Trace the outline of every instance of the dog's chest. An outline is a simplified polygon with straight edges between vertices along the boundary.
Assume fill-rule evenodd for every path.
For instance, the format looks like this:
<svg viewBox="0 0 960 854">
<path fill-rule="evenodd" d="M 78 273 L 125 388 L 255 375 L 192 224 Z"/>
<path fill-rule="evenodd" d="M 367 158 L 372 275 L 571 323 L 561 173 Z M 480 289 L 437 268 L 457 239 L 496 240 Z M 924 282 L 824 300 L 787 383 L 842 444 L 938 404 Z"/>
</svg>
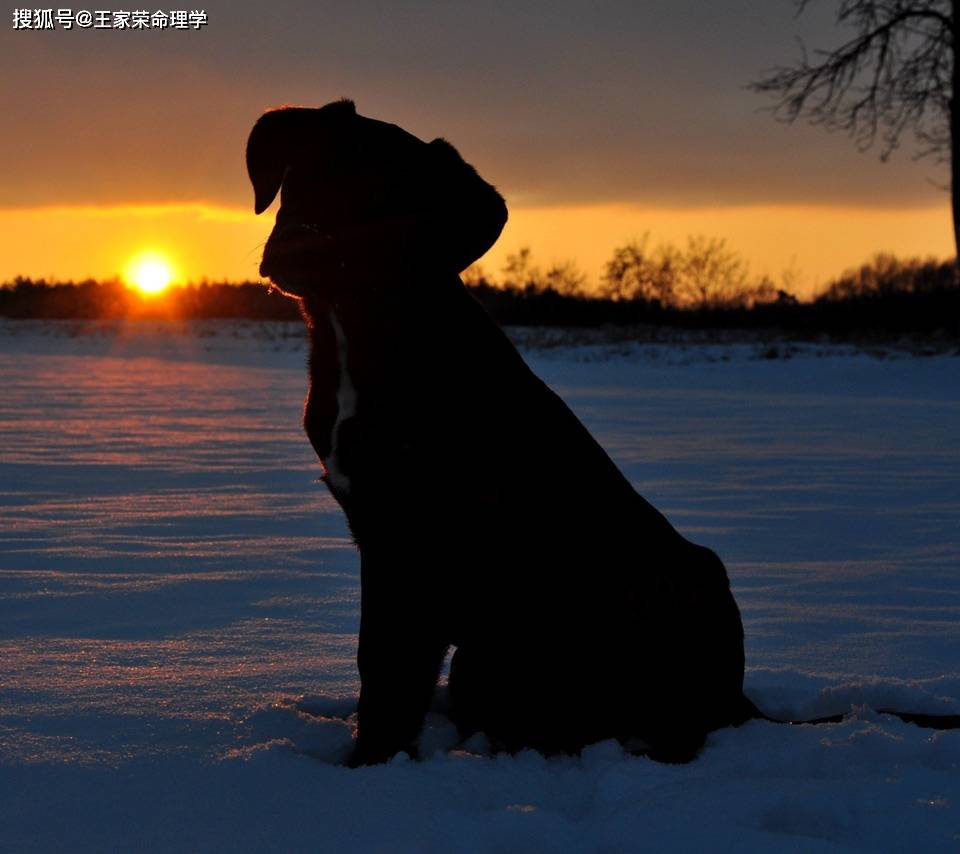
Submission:
<svg viewBox="0 0 960 854">
<path fill-rule="evenodd" d="M 343 465 L 343 428 L 346 421 L 356 415 L 357 407 L 357 390 L 350 373 L 350 358 L 348 340 L 340 319 L 335 312 L 331 311 L 329 317 L 334 336 L 337 366 L 336 377 L 336 416 L 331 427 L 329 441 L 330 453 L 321 460 L 324 466 L 326 480 L 335 495 L 348 495 L 351 488 L 350 478 Z"/>
</svg>

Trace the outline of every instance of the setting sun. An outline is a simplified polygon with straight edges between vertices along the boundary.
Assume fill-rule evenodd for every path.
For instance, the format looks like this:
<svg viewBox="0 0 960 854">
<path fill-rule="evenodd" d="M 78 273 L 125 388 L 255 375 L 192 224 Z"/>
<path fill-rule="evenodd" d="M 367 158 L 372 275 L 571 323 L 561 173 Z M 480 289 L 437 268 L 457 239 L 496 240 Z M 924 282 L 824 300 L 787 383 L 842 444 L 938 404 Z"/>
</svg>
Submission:
<svg viewBox="0 0 960 854">
<path fill-rule="evenodd" d="M 173 269 L 170 261 L 158 253 L 145 253 L 133 258 L 127 268 L 126 277 L 127 282 L 142 293 L 148 295 L 159 294 L 169 286 L 174 277 Z"/>
</svg>

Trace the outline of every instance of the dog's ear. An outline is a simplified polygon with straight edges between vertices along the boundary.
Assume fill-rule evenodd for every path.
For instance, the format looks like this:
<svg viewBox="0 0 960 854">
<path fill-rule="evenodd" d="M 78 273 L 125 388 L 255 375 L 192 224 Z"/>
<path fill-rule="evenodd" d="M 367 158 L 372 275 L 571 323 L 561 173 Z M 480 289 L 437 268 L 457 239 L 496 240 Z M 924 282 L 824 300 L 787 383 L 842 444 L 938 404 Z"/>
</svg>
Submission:
<svg viewBox="0 0 960 854">
<path fill-rule="evenodd" d="M 319 129 L 356 115 L 354 103 L 346 98 L 319 109 L 292 107 L 283 107 L 266 112 L 256 122 L 249 136 L 246 151 L 246 162 L 249 177 L 255 192 L 255 213 L 260 214 L 271 204 L 279 191 L 286 171 L 299 150 L 311 142 Z"/>
<path fill-rule="evenodd" d="M 481 178 L 473 167 L 466 163 L 452 145 L 439 137 L 427 145 L 427 164 L 429 191 L 426 195 L 432 209 L 429 217 L 438 232 L 431 236 L 436 240 L 432 251 L 441 257 L 445 266 L 459 272 L 465 269 L 490 249 L 499 237 L 508 216 L 505 202 L 496 189 Z"/>
</svg>

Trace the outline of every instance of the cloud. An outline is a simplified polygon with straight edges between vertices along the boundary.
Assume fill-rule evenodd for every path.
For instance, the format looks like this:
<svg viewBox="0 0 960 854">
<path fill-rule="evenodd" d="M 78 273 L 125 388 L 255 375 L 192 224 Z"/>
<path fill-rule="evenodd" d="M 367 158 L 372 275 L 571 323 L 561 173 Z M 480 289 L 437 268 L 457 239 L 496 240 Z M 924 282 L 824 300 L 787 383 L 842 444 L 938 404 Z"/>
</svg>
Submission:
<svg viewBox="0 0 960 854">
<path fill-rule="evenodd" d="M 4 133 L 0 138 L 0 206 L 192 202 L 199 197 L 224 206 L 249 204 L 242 150 L 250 127 L 263 108 L 281 103 L 321 104 L 346 94 L 355 98 L 361 112 L 401 124 L 422 137 L 446 136 L 516 203 L 550 205 L 630 203 L 643 205 L 824 204 L 926 206 L 942 197 L 927 179 L 945 178 L 933 165 L 901 156 L 886 165 L 856 151 L 848 139 L 813 128 L 781 126 L 759 110 L 764 101 L 743 87 L 771 64 L 793 57 L 798 27 L 813 27 L 814 42 L 828 37 L 817 17 L 795 21 L 789 4 L 673 2 L 640 4 L 627 2 L 527 4 L 424 2 L 386 8 L 376 3 L 328 4 L 282 1 L 266 12 L 261 3 L 210 1 L 208 26 L 199 32 L 131 33 L 105 31 L 38 33 L 8 31 L 2 58 Z"/>
</svg>

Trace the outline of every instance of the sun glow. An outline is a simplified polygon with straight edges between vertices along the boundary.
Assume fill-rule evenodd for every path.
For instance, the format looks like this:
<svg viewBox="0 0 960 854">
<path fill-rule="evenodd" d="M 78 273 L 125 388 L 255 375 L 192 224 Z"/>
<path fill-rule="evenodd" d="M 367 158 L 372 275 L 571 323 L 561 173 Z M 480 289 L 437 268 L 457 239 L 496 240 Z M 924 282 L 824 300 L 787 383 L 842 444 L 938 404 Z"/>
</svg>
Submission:
<svg viewBox="0 0 960 854">
<path fill-rule="evenodd" d="M 126 281 L 144 295 L 156 295 L 162 293 L 174 279 L 174 270 L 169 260 L 159 253 L 141 253 L 130 261 L 125 275 Z"/>
</svg>

